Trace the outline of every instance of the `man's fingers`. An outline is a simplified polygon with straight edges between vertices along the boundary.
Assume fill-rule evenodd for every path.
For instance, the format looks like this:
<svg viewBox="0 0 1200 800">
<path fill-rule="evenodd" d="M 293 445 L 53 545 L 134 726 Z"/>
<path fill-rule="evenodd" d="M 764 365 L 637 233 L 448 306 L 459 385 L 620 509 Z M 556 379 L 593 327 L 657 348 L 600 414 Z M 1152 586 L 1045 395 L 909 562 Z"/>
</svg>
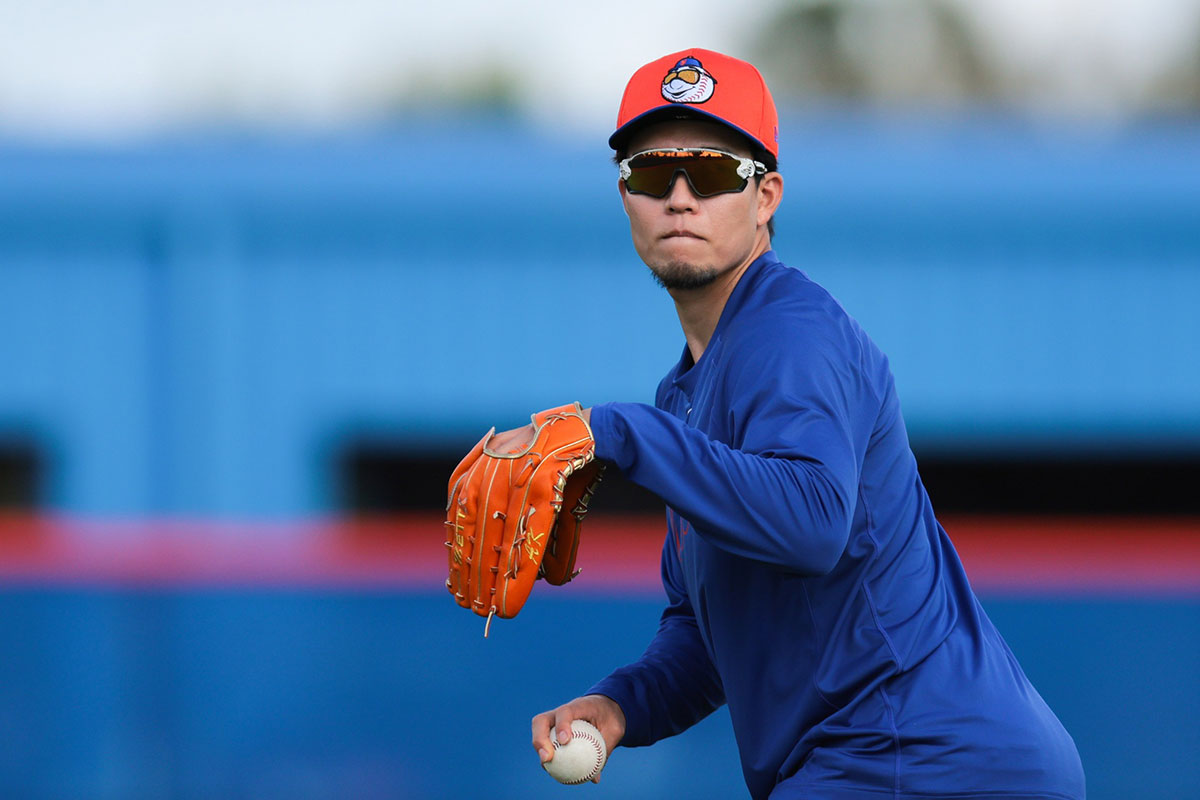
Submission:
<svg viewBox="0 0 1200 800">
<path fill-rule="evenodd" d="M 554 718 L 553 713 L 548 712 L 535 716 L 532 721 L 532 742 L 534 749 L 538 752 L 540 760 L 544 763 L 552 759 L 553 753 L 553 747 L 551 737 L 554 724 Z"/>
<path fill-rule="evenodd" d="M 560 745 L 564 745 L 570 741 L 573 735 L 571 728 L 571 723 L 574 717 L 569 714 L 564 712 L 560 712 L 556 720 L 556 730 L 557 740 Z"/>
<path fill-rule="evenodd" d="M 582 718 L 579 713 L 568 704 L 549 712 L 545 712 L 534 717 L 532 721 L 533 746 L 538 752 L 543 763 L 552 759 L 554 750 L 553 745 L 555 741 L 561 746 L 570 741 L 573 735 L 571 728 L 571 723 L 574 719 Z"/>
<path fill-rule="evenodd" d="M 553 757 L 553 742 L 557 741 L 561 746 L 573 738 L 571 723 L 576 719 L 592 722 L 600 731 L 605 740 L 606 749 L 610 754 L 624 734 L 624 717 L 616 703 L 608 698 L 601 696 L 587 696 L 536 716 L 532 720 L 533 744 L 544 764 Z"/>
</svg>

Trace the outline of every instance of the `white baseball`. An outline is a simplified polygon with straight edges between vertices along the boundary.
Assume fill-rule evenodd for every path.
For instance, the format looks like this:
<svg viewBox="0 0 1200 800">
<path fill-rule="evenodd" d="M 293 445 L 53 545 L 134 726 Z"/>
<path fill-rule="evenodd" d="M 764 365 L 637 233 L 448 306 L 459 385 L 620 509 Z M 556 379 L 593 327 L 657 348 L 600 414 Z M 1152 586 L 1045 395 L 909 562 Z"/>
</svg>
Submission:
<svg viewBox="0 0 1200 800">
<path fill-rule="evenodd" d="M 597 728 L 587 721 L 577 719 L 571 722 L 572 738 L 566 745 L 559 745 L 556 735 L 553 740 L 554 752 L 552 759 L 548 762 L 543 763 L 543 767 L 550 775 L 563 784 L 580 784 L 594 779 L 602 770 L 606 762 L 607 750 L 603 737 Z"/>
</svg>

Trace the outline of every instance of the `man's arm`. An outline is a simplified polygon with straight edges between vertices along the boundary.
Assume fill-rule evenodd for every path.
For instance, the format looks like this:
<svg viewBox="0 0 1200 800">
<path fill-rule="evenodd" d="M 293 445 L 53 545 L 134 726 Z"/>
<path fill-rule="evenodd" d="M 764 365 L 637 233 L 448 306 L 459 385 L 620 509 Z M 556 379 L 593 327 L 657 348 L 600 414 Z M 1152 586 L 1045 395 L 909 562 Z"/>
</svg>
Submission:
<svg viewBox="0 0 1200 800">
<path fill-rule="evenodd" d="M 619 743 L 628 746 L 647 745 L 687 729 L 724 703 L 723 689 L 700 635 L 692 607 L 680 578 L 678 561 L 671 538 L 667 537 L 663 553 L 663 582 L 668 598 L 668 604 L 662 615 L 657 633 L 639 660 L 614 672 L 591 688 L 586 695 L 533 718 L 533 745 L 544 761 L 550 756 L 550 736 L 558 735 L 561 742 L 570 739 L 570 721 L 584 718 L 598 727 L 604 735 L 610 751 Z"/>
<path fill-rule="evenodd" d="M 611 698 L 619 704 L 626 716 L 626 729 L 623 744 L 630 746 L 648 745 L 679 733 L 697 723 L 725 702 L 724 690 L 701 636 L 691 603 L 684 590 L 678 574 L 678 562 L 671 537 L 666 538 L 663 560 L 663 582 L 669 598 L 656 634 L 639 660 L 614 672 L 589 690 L 589 694 L 600 694 Z"/>
<path fill-rule="evenodd" d="M 628 478 L 658 495 L 692 524 L 698 535 L 727 552 L 802 574 L 825 574 L 835 566 L 845 548 L 856 504 L 861 461 L 877 409 L 858 365 L 810 335 L 798 334 L 737 358 L 725 379 L 736 448 L 716 440 L 666 411 L 638 403 L 609 403 L 593 407 L 590 417 L 598 457 L 615 463 Z M 789 342 L 804 342 L 804 349 Z"/>
</svg>

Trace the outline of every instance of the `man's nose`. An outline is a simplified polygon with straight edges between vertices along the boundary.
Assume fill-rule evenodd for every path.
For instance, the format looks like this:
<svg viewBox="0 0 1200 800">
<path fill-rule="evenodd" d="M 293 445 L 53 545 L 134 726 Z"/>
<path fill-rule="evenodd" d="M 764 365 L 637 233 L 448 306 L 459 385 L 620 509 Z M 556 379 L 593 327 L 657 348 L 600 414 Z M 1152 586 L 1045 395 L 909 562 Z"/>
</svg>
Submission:
<svg viewBox="0 0 1200 800">
<path fill-rule="evenodd" d="M 683 169 L 677 169 L 673 175 L 666 199 L 668 210 L 678 212 L 695 210 L 697 203 L 697 198 L 692 189 L 689 179 Z"/>
</svg>

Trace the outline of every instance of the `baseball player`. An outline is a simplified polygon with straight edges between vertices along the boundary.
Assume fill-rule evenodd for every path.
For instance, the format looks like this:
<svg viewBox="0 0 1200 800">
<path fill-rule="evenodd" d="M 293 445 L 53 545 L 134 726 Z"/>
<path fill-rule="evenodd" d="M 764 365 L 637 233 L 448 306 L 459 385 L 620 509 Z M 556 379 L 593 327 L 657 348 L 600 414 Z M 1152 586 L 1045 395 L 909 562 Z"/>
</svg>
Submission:
<svg viewBox="0 0 1200 800">
<path fill-rule="evenodd" d="M 552 757 L 551 737 L 569 741 L 572 719 L 596 724 L 609 746 L 642 746 L 679 733 L 727 702 L 746 783 L 753 798 L 856 800 L 935 798 L 1044 798 L 1084 800 L 1084 777 L 1074 742 L 1029 681 L 972 592 L 955 549 L 938 522 L 918 474 L 887 358 L 829 294 L 771 250 L 771 220 L 783 197 L 774 102 L 759 72 L 751 64 L 711 51 L 694 49 L 662 57 L 637 70 L 627 85 L 610 145 L 617 153 L 621 197 L 637 252 L 675 302 L 686 346 L 657 389 L 655 404 L 609 403 L 577 411 L 558 409 L 546 419 L 589 425 L 595 455 L 665 500 L 668 515 L 660 570 L 668 601 L 656 635 L 640 659 L 601 680 L 583 696 L 532 718 L 532 743 L 544 763 Z M 517 453 L 534 432 L 521 428 L 491 438 L 490 453 Z M 483 614 L 489 599 L 470 599 L 465 578 L 449 587 Z"/>
</svg>

